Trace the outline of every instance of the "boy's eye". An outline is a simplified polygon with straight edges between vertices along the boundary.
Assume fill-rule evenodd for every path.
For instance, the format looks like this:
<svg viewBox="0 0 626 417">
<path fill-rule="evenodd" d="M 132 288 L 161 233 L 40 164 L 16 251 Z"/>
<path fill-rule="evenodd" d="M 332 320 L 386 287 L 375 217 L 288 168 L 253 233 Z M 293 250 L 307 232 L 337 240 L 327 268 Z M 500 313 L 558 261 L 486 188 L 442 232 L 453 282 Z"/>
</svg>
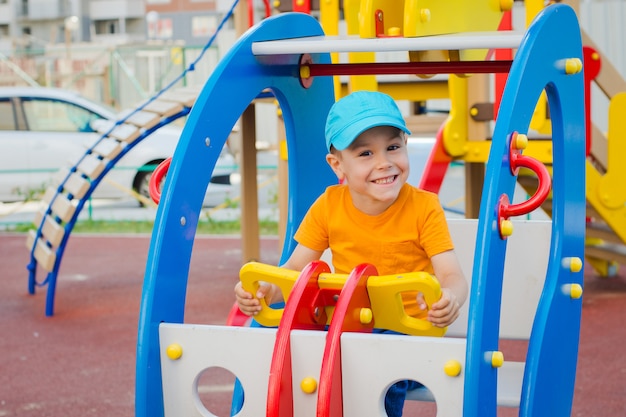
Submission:
<svg viewBox="0 0 626 417">
<path fill-rule="evenodd" d="M 373 153 L 370 151 L 363 151 L 359 153 L 359 156 L 369 156 Z"/>
<path fill-rule="evenodd" d="M 399 149 L 401 146 L 397 144 L 393 144 L 388 147 L 388 150 L 391 151 Z"/>
</svg>

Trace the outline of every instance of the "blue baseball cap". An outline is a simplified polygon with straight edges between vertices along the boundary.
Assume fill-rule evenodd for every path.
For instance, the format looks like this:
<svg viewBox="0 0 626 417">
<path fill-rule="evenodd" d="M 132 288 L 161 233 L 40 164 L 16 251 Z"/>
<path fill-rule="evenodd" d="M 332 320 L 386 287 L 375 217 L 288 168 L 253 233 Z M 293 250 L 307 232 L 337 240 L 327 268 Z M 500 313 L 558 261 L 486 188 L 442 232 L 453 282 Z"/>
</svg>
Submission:
<svg viewBox="0 0 626 417">
<path fill-rule="evenodd" d="M 394 99 L 388 95 L 380 92 L 362 91 L 357 91 L 346 96 L 337 101 L 331 108 L 327 118 L 325 130 L 326 145 L 329 152 L 331 146 L 340 151 L 346 149 L 364 131 L 377 126 L 390 126 L 395 127 L 410 135 L 404 119 Z"/>
</svg>

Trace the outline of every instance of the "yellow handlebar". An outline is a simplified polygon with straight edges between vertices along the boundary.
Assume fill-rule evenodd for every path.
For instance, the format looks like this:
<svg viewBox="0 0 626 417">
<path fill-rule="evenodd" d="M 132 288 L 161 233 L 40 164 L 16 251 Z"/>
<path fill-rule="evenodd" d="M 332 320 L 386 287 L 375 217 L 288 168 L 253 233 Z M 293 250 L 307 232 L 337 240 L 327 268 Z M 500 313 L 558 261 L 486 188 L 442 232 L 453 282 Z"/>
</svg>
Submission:
<svg viewBox="0 0 626 417">
<path fill-rule="evenodd" d="M 433 326 L 426 318 L 426 311 L 419 314 L 408 314 L 405 305 L 405 299 L 415 300 L 417 293 L 421 292 L 427 305 L 427 309 L 442 296 L 440 285 L 436 278 L 427 272 L 410 272 L 396 275 L 376 276 L 368 277 L 367 287 L 375 327 L 399 332 L 404 334 L 428 336 L 444 336 L 446 329 Z M 269 282 L 278 286 L 283 294 L 283 298 L 287 301 L 292 288 L 300 273 L 296 271 L 260 263 L 251 262 L 244 265 L 239 273 L 243 289 L 255 295 L 261 282 Z M 263 326 L 274 327 L 279 325 L 283 309 L 275 309 L 268 306 L 265 300 L 261 299 L 262 310 L 254 318 Z M 348 276 L 344 274 L 324 273 L 318 277 L 318 285 L 320 289 L 328 289 L 340 291 Z M 326 306 L 329 324 L 333 307 Z"/>
</svg>

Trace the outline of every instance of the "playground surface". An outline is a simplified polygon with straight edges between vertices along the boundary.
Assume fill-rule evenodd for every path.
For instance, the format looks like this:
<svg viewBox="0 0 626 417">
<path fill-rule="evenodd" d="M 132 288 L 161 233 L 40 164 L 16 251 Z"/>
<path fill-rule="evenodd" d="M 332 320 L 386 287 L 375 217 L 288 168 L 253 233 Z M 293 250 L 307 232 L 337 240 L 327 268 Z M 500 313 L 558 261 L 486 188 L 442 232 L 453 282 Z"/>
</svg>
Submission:
<svg viewBox="0 0 626 417">
<path fill-rule="evenodd" d="M 0 233 L 0 264 L 3 268 L 0 280 L 0 366 L 0 416 L 74 417 L 81 416 L 134 416 L 135 353 L 142 282 L 150 240 L 148 235 L 107 236 L 72 234 L 61 266 L 56 295 L 55 317 L 44 317 L 45 288 L 40 288 L 34 296 L 28 295 L 26 265 L 29 259 L 23 234 Z M 588 266 L 586 270 L 580 349 L 572 416 L 622 416 L 626 414 L 626 357 L 623 353 L 626 339 L 626 270 L 622 266 L 616 278 L 600 279 Z M 241 263 L 241 239 L 237 236 L 201 237 L 196 238 L 190 269 L 186 321 L 197 323 L 224 324 L 233 300 L 233 289 Z M 261 262 L 277 263 L 279 255 L 277 238 L 261 238 Z M 218 400 L 217 409 L 226 409 L 229 395 L 222 395 Z M 37 278 L 45 277 L 40 270 Z"/>
</svg>

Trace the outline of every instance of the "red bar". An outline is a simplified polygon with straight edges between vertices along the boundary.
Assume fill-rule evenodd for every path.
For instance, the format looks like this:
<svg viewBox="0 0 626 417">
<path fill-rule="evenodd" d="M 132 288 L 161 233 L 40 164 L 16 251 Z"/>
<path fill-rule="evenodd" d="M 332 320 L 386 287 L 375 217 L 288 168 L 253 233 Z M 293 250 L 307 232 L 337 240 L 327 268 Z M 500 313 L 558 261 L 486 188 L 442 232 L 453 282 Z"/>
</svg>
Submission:
<svg viewBox="0 0 626 417">
<path fill-rule="evenodd" d="M 504 73 L 509 71 L 512 63 L 511 59 L 504 61 L 477 61 L 455 62 L 413 62 L 391 63 L 373 63 L 333 64 L 308 64 L 310 71 L 310 76 L 360 75 L 385 75 L 408 74 L 464 74 L 487 73 Z"/>
</svg>

